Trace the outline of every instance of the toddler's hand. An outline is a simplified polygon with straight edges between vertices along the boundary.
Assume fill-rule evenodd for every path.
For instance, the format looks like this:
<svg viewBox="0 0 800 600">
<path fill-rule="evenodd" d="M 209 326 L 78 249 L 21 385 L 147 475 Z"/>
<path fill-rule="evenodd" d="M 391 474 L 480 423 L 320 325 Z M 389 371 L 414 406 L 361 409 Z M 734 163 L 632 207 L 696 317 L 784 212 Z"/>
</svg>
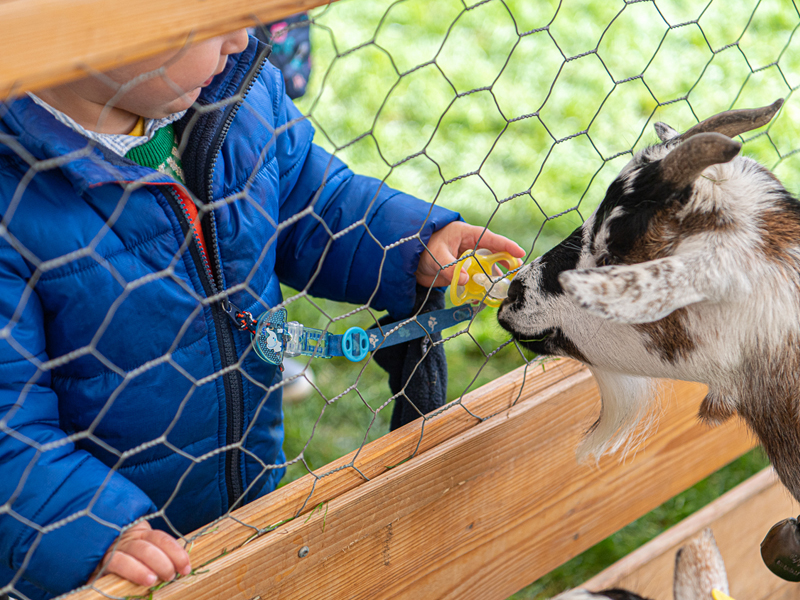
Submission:
<svg viewBox="0 0 800 600">
<path fill-rule="evenodd" d="M 90 579 L 90 581 L 102 570 L 103 574 L 114 573 L 134 583 L 149 587 L 155 585 L 158 580 L 169 581 L 178 573 L 185 575 L 191 572 L 190 557 L 184 548 L 171 536 L 163 531 L 153 530 L 148 522 L 144 521 L 124 531 L 108 550 Z"/>
<path fill-rule="evenodd" d="M 475 248 L 484 248 L 489 250 L 493 253 L 504 251 L 517 258 L 525 257 L 525 251 L 514 242 L 502 236 L 493 233 L 485 228 L 471 225 L 463 222 L 453 222 L 433 234 L 428 242 L 427 250 L 422 253 L 416 275 L 417 282 L 422 286 L 429 287 L 433 284 L 440 286 L 449 284 L 453 277 L 455 266 L 454 264 L 440 272 L 440 265 L 452 264 L 465 251 Z M 462 271 L 459 277 L 459 285 L 468 282 L 468 275 Z"/>
</svg>

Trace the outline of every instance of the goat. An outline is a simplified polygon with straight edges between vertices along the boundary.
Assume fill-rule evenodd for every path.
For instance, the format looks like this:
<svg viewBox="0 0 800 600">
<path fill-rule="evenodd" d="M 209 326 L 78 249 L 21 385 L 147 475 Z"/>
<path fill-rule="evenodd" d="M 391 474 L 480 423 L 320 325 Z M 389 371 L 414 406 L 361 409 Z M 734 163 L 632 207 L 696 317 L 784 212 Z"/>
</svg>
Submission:
<svg viewBox="0 0 800 600">
<path fill-rule="evenodd" d="M 586 364 L 598 381 L 602 399 L 601 413 L 579 448 L 579 457 L 598 456 L 624 447 L 637 426 L 654 408 L 653 377 L 707 383 L 709 390 L 699 409 L 699 418 L 715 425 L 738 413 L 758 437 L 784 485 L 800 501 L 800 204 L 768 169 L 739 153 L 742 144 L 731 138 L 767 124 L 782 106 L 782 99 L 764 108 L 727 111 L 702 121 L 681 135 L 664 123 L 654 125 L 661 142 L 637 152 L 612 183 L 597 210 L 563 242 L 521 269 L 498 312 L 498 321 L 522 345 L 539 354 L 572 357 Z"/>
<path fill-rule="evenodd" d="M 712 600 L 712 593 L 715 589 L 713 600 L 729 598 L 729 586 L 724 563 L 711 530 L 707 528 L 688 541 L 676 554 L 673 584 L 673 600 Z M 647 600 L 641 596 L 630 591 L 617 588 L 596 592 L 592 592 L 579 588 L 558 595 L 552 600 Z"/>
</svg>

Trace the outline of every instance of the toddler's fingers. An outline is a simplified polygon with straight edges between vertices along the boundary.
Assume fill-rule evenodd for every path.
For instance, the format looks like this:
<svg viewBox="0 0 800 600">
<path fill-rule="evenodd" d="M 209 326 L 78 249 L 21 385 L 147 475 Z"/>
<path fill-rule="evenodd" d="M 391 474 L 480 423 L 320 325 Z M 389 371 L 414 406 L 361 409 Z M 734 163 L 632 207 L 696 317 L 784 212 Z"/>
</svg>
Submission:
<svg viewBox="0 0 800 600">
<path fill-rule="evenodd" d="M 479 248 L 485 248 L 493 252 L 507 252 L 517 258 L 521 258 L 525 256 L 525 251 L 517 244 L 511 240 L 503 236 L 494 233 L 488 230 L 482 231 L 478 245 Z"/>
<path fill-rule="evenodd" d="M 144 538 L 156 546 L 165 553 L 172 563 L 176 572 L 186 576 L 191 570 L 190 556 L 183 546 L 173 537 L 164 531 L 157 530 L 153 530 L 145 535 Z"/>
<path fill-rule="evenodd" d="M 451 282 L 455 274 L 456 265 L 453 264 L 446 268 L 442 269 L 440 268 L 435 280 L 432 284 L 439 286 L 447 285 Z M 456 257 L 445 247 L 443 247 L 438 258 L 440 264 L 445 265 L 456 262 Z M 459 275 L 459 284 L 463 284 L 467 282 L 469 278 L 465 271 L 461 271 Z"/>
<path fill-rule="evenodd" d="M 155 585 L 158 580 L 156 573 L 134 557 L 122 551 L 115 550 L 102 572 L 104 574 L 113 573 L 127 580 L 140 585 L 148 587 Z"/>
<path fill-rule="evenodd" d="M 176 574 L 172 561 L 164 551 L 150 541 L 145 539 L 133 540 L 126 544 L 122 550 L 126 554 L 131 556 L 153 572 L 163 581 L 168 581 L 174 578 Z"/>
<path fill-rule="evenodd" d="M 451 283 L 455 273 L 455 265 L 441 271 L 433 284 L 439 286 L 444 286 Z M 466 271 L 460 270 L 458 281 L 458 285 L 465 285 L 469 280 L 469 276 Z"/>
</svg>

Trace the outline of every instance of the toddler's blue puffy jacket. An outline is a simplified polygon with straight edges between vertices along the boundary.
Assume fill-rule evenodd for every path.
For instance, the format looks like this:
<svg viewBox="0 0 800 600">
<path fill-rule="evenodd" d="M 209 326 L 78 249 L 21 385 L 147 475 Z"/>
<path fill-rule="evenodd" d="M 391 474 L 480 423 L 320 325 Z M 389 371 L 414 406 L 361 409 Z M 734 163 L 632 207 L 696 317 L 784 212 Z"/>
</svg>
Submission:
<svg viewBox="0 0 800 600">
<path fill-rule="evenodd" d="M 181 137 L 186 189 L 167 177 L 111 153 L 63 125 L 26 96 L 0 110 L 0 542 L 0 587 L 26 565 L 17 589 L 32 597 L 49 597 L 83 584 L 124 525 L 163 508 L 161 527 L 186 533 L 274 489 L 283 473 L 283 429 L 280 391 L 266 392 L 281 376 L 248 349 L 250 335 L 236 330 L 217 301 L 228 296 L 235 305 L 256 314 L 282 301 L 278 280 L 317 295 L 385 309 L 399 317 L 410 312 L 415 296 L 414 274 L 424 241 L 459 216 L 393 190 L 376 180 L 354 175 L 342 162 L 312 144 L 313 129 L 284 95 L 281 73 L 265 63 L 265 48 L 253 41 L 203 93 L 199 102 L 214 109 L 189 112 L 175 127 Z M 201 207 L 214 207 L 202 224 L 208 253 L 186 240 L 188 224 L 180 203 L 189 201 L 188 189 Z M 242 450 L 218 451 L 241 440 Z"/>
</svg>

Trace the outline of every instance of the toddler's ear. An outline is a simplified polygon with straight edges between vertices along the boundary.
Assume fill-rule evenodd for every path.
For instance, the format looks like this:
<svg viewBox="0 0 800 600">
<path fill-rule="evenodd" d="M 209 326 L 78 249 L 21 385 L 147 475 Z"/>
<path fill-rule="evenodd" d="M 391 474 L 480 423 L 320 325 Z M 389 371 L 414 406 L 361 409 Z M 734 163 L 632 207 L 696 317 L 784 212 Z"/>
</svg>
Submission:
<svg viewBox="0 0 800 600">
<path fill-rule="evenodd" d="M 665 317 L 677 309 L 706 299 L 707 295 L 693 286 L 695 278 L 690 266 L 684 259 L 669 257 L 639 264 L 612 266 L 561 272 L 558 279 L 567 296 L 582 308 L 593 314 L 616 322 L 632 324 L 652 322 Z"/>
</svg>

